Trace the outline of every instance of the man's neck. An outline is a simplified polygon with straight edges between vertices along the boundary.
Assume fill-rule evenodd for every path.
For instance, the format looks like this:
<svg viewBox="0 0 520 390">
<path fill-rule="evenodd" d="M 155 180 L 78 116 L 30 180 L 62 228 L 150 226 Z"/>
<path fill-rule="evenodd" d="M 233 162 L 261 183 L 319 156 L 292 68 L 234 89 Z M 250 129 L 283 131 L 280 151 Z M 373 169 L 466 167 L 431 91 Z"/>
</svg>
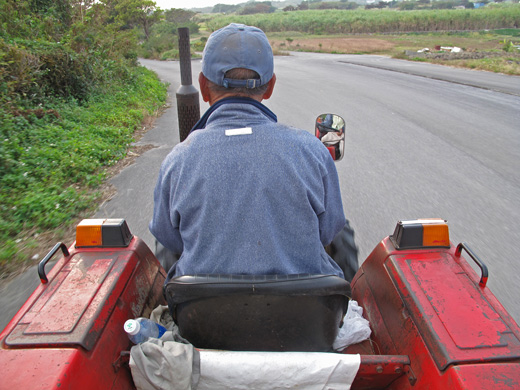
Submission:
<svg viewBox="0 0 520 390">
<path fill-rule="evenodd" d="M 222 93 L 224 94 L 219 94 L 215 96 L 211 93 L 209 101 L 210 106 L 211 106 L 220 100 L 224 99 L 225 98 L 236 97 L 240 97 L 249 98 L 255 100 L 259 102 L 262 102 L 262 96 L 252 96 L 244 94 L 228 93 Z"/>
</svg>

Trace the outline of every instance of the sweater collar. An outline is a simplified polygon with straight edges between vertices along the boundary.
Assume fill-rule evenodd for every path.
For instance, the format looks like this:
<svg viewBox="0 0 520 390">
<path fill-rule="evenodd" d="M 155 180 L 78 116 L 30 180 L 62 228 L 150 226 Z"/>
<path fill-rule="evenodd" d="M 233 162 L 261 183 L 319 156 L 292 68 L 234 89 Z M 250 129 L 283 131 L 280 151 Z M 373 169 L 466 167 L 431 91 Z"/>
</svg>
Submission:
<svg viewBox="0 0 520 390">
<path fill-rule="evenodd" d="M 228 97 L 217 101 L 208 109 L 191 130 L 190 133 L 196 130 L 205 128 L 209 117 L 216 109 L 225 104 L 230 104 L 234 103 L 243 104 L 249 104 L 254 106 L 260 110 L 264 115 L 274 122 L 277 122 L 277 116 L 263 104 L 253 99 L 245 97 Z"/>
</svg>

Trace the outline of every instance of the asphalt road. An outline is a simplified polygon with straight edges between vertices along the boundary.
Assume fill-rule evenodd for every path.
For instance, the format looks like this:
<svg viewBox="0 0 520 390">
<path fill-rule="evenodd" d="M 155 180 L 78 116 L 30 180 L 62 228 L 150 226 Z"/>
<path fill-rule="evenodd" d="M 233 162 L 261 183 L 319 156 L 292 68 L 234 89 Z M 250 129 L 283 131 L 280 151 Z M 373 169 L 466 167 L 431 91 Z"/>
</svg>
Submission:
<svg viewBox="0 0 520 390">
<path fill-rule="evenodd" d="M 421 63 L 393 60 L 384 57 L 295 53 L 290 56 L 275 58 L 275 70 L 278 81 L 272 98 L 264 103 L 278 115 L 279 121 L 312 131 L 316 115 L 330 112 L 342 115 L 347 123 L 346 157 L 337 163 L 345 212 L 355 229 L 361 260 L 365 258 L 380 239 L 392 233 L 397 220 L 439 216 L 449 221 L 452 242 L 466 241 L 488 266 L 490 273 L 488 285 L 516 320 L 520 323 L 520 267 L 516 248 L 520 235 L 520 78 L 484 72 L 463 70 Z M 156 71 L 162 79 L 170 83 L 170 107 L 157 121 L 154 127 L 137 143 L 155 146 L 110 181 L 117 189 L 116 197 L 99 207 L 96 217 L 125 217 L 133 233 L 141 237 L 153 248 L 153 239 L 147 229 L 152 210 L 152 193 L 160 163 L 169 150 L 179 141 L 175 97 L 180 81 L 178 62 L 161 62 L 143 60 L 142 64 Z M 4 327 L 38 280 L 35 271 L 16 280 L 0 293 L 0 329 Z M 195 86 L 200 66 L 200 59 L 192 62 Z M 201 112 L 208 106 L 201 101 Z"/>
</svg>

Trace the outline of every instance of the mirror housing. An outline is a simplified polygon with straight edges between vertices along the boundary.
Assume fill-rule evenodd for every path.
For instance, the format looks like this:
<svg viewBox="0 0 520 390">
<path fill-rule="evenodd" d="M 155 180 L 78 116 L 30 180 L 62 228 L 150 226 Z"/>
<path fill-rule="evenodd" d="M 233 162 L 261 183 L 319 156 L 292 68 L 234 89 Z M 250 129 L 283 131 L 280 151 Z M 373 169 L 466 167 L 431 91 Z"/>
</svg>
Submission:
<svg viewBox="0 0 520 390">
<path fill-rule="evenodd" d="M 342 159 L 344 155 L 345 125 L 345 121 L 341 116 L 334 114 L 322 114 L 317 117 L 315 127 L 315 134 L 328 149 L 334 161 L 338 161 Z"/>
</svg>

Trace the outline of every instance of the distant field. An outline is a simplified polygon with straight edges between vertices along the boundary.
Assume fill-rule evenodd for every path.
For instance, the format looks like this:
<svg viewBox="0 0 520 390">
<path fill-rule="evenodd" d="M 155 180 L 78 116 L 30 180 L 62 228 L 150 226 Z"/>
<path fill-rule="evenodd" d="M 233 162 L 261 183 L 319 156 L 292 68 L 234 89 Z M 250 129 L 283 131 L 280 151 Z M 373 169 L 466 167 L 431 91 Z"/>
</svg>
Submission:
<svg viewBox="0 0 520 390">
<path fill-rule="evenodd" d="M 229 15 L 213 17 L 206 22 L 208 29 L 212 31 L 233 22 L 257 26 L 267 33 L 292 31 L 309 34 L 354 34 L 450 31 L 484 30 L 504 28 L 517 28 L 520 24 L 520 4 L 508 4 L 496 7 L 487 7 L 479 9 L 449 10 L 427 10 L 399 11 L 391 9 L 377 10 L 318 10 L 283 12 L 268 14 L 240 15 Z"/>
<path fill-rule="evenodd" d="M 319 36 L 303 34 L 297 32 L 275 33 L 268 34 L 275 53 L 280 54 L 290 51 L 301 51 L 349 54 L 375 54 L 407 59 L 425 61 L 445 65 L 475 69 L 515 75 L 520 75 L 520 51 L 513 46 L 507 46 L 514 42 L 519 42 L 520 29 L 500 30 L 476 32 L 401 34 L 370 34 L 348 35 L 327 35 Z M 405 51 L 417 51 L 428 47 L 434 53 L 437 46 L 446 47 L 460 47 L 464 52 L 457 56 L 446 53 L 440 53 L 434 57 L 406 56 Z M 506 47 L 510 47 L 510 51 L 504 51 Z"/>
<path fill-rule="evenodd" d="M 414 11 L 380 10 L 324 10 L 281 12 L 269 14 L 215 16 L 205 21 L 204 28 L 200 31 L 205 35 L 232 22 L 257 26 L 266 32 L 276 54 L 285 54 L 290 51 L 306 51 L 351 54 L 375 54 L 431 62 L 446 65 L 498 72 L 513 75 L 520 75 L 520 51 L 516 48 L 520 43 L 520 4 L 507 4 L 471 10 L 418 10 Z M 434 52 L 435 46 L 462 48 L 464 54 L 455 56 L 437 52 L 435 58 L 431 56 L 406 56 L 405 52 L 428 48 Z"/>
</svg>

